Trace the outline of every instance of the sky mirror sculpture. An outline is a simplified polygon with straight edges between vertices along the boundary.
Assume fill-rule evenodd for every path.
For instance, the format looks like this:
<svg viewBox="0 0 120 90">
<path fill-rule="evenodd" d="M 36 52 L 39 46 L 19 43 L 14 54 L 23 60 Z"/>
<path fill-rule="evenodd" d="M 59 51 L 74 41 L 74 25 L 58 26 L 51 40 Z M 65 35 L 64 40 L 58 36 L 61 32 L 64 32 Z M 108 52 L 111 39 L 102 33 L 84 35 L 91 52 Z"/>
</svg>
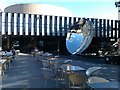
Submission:
<svg viewBox="0 0 120 90">
<path fill-rule="evenodd" d="M 71 27 L 67 34 L 66 41 L 66 47 L 68 51 L 72 54 L 81 54 L 84 50 L 88 49 L 87 48 L 90 44 L 94 35 L 94 27 L 93 23 L 89 20 L 84 18 L 82 18 L 72 26 Z"/>
</svg>

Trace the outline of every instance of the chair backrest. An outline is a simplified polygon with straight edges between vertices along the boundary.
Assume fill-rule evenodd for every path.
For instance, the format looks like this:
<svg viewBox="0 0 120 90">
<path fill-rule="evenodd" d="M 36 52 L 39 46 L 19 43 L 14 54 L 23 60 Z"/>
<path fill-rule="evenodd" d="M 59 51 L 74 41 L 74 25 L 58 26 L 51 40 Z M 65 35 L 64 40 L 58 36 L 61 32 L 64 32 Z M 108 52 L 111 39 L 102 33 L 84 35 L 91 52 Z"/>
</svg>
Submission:
<svg viewBox="0 0 120 90">
<path fill-rule="evenodd" d="M 86 70 L 86 75 L 88 76 L 97 75 L 102 68 L 103 67 L 91 67 Z"/>
<path fill-rule="evenodd" d="M 41 60 L 42 62 L 43 67 L 45 68 L 49 68 L 50 66 L 50 65 L 49 61 L 45 60 Z"/>
<path fill-rule="evenodd" d="M 46 68 L 41 68 L 42 73 L 44 78 L 54 78 L 56 76 L 54 72 L 50 69 Z"/>
<path fill-rule="evenodd" d="M 2 67 L 2 63 L 0 63 L 0 70 L 2 70 L 3 66 Z"/>
<path fill-rule="evenodd" d="M 65 59 L 64 64 L 67 64 L 73 61 L 71 60 L 66 60 Z"/>
<path fill-rule="evenodd" d="M 83 86 L 85 84 L 86 80 L 84 75 L 76 73 L 72 73 L 74 74 L 69 74 L 68 77 L 72 84 L 77 85 Z"/>
<path fill-rule="evenodd" d="M 55 72 L 61 68 L 59 67 L 63 64 L 59 62 L 55 62 L 53 63 Z"/>
<path fill-rule="evenodd" d="M 104 78 L 100 77 L 93 76 L 93 77 L 88 78 L 88 83 L 101 83 L 106 82 L 110 82 L 110 81 Z"/>
</svg>

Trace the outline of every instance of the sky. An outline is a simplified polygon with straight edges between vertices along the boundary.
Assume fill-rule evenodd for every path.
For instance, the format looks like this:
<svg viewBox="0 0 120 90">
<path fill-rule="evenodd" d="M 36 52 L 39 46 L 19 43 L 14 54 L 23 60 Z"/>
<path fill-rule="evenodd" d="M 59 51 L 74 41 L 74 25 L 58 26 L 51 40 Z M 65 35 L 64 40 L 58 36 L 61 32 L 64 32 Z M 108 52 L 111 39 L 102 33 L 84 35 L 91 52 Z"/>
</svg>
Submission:
<svg viewBox="0 0 120 90">
<path fill-rule="evenodd" d="M 0 8 L 3 12 L 4 10 L 4 8 L 11 5 L 15 4 L 28 3 L 46 4 L 50 4 L 54 5 L 61 6 L 70 10 L 73 14 L 73 16 L 78 17 L 92 18 L 107 19 L 112 19 L 117 20 L 118 18 L 118 8 L 115 7 L 115 2 L 120 0 L 0 0 Z"/>
</svg>

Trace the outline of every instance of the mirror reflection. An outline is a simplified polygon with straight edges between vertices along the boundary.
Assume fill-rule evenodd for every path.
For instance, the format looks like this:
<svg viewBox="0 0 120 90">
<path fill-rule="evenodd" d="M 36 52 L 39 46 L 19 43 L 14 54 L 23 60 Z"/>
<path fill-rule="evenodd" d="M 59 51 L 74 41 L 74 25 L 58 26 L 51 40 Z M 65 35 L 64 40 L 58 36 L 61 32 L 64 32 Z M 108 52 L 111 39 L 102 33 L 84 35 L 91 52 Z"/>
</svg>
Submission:
<svg viewBox="0 0 120 90">
<path fill-rule="evenodd" d="M 92 40 L 94 33 L 94 27 L 93 23 L 89 20 L 84 18 L 82 18 L 78 21 L 72 26 L 71 27 L 67 34 L 66 41 L 66 47 L 68 51 L 72 54 L 81 54 L 85 49 L 86 51 L 86 49 L 90 44 Z"/>
</svg>

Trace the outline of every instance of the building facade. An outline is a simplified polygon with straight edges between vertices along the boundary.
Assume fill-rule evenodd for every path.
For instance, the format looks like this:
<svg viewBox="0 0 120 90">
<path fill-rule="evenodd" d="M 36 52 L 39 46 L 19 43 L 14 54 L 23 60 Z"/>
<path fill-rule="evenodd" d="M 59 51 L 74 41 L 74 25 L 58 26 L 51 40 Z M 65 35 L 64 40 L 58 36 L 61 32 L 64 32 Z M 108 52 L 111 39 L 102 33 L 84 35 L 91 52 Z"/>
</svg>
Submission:
<svg viewBox="0 0 120 90">
<path fill-rule="evenodd" d="M 18 4 L 16 5 L 10 6 L 5 9 L 4 13 L 2 12 L 1 11 L 0 20 L 0 29 L 2 36 L 2 48 L 5 49 L 9 49 L 13 46 L 17 49 L 19 49 L 24 52 L 29 52 L 36 46 L 41 50 L 53 52 L 66 52 L 66 44 L 65 46 L 66 36 L 68 31 L 71 26 L 82 17 L 73 17 L 70 11 L 66 9 L 55 6 L 44 5 L 28 4 Z M 91 45 L 90 44 L 90 48 L 96 47 L 97 50 L 102 41 L 108 42 L 111 40 L 116 41 L 120 36 L 120 22 L 117 20 L 100 19 L 94 18 L 86 18 L 88 19 L 93 22 L 93 23 L 95 27 L 94 38 Z M 56 14 L 52 13 L 53 11 L 47 12 L 48 11 L 53 8 L 55 8 L 56 11 L 54 11 L 55 12 L 57 12 Z M 60 13 L 59 11 L 63 10 Z M 42 9 L 39 8 L 41 7 Z"/>
</svg>

